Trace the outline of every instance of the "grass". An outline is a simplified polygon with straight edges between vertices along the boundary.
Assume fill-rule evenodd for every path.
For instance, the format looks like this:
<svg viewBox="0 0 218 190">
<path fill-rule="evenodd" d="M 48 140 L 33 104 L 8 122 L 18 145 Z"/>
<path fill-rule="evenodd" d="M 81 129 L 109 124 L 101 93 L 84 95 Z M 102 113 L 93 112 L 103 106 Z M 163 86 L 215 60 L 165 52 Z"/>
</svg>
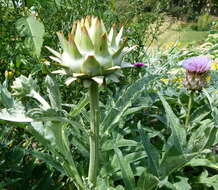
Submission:
<svg viewBox="0 0 218 190">
<path fill-rule="evenodd" d="M 159 44 L 162 45 L 169 42 L 174 42 L 179 41 L 186 44 L 192 42 L 200 42 L 204 40 L 208 35 L 210 33 L 203 31 L 191 31 L 193 30 L 185 31 L 179 31 L 167 30 L 167 31 L 160 35 L 159 38 Z"/>
<path fill-rule="evenodd" d="M 175 23 L 162 33 L 159 36 L 158 41 L 155 41 L 152 45 L 152 47 L 163 47 L 170 43 L 172 44 L 173 43 L 179 42 L 185 46 L 186 45 L 190 43 L 198 43 L 196 44 L 203 42 L 207 37 L 209 33 L 208 31 L 196 31 L 189 28 L 180 28 L 178 23 L 177 22 Z M 178 28 L 180 29 L 175 29 Z"/>
</svg>

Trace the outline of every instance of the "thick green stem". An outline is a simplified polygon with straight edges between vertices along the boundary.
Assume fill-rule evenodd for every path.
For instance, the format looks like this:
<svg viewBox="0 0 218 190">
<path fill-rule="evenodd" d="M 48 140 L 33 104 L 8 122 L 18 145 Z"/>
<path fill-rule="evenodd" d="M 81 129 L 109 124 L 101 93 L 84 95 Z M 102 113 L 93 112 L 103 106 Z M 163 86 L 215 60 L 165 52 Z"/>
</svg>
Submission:
<svg viewBox="0 0 218 190">
<path fill-rule="evenodd" d="M 192 106 L 193 94 L 193 92 L 191 92 L 189 98 L 188 106 L 188 110 L 186 116 L 185 124 L 185 128 L 188 128 L 189 124 L 190 114 Z"/>
<path fill-rule="evenodd" d="M 90 157 L 89 166 L 88 179 L 95 187 L 96 183 L 98 166 L 99 146 L 98 148 L 99 132 L 99 102 L 98 85 L 96 82 L 92 82 L 91 86 L 89 87 L 90 105 L 90 129 L 90 140 L 89 138 L 90 144 Z"/>
</svg>

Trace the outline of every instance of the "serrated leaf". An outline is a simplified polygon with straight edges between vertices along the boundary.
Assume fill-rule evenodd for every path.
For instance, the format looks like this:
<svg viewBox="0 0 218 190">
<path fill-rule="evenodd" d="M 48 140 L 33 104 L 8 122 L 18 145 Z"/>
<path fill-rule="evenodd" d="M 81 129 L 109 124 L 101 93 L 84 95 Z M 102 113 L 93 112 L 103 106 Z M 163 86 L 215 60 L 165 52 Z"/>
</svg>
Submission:
<svg viewBox="0 0 218 190">
<path fill-rule="evenodd" d="M 199 153 L 186 154 L 182 154 L 178 152 L 178 150 L 174 147 L 172 146 L 164 156 L 162 160 L 161 161 L 160 165 L 161 179 L 163 179 L 173 173 L 173 172 L 178 170 L 184 166 L 193 158 L 199 154 Z"/>
<path fill-rule="evenodd" d="M 192 167 L 201 166 L 212 168 L 216 170 L 218 170 L 218 163 L 214 162 L 213 162 L 210 160 L 202 158 L 195 158 L 191 160 L 187 165 L 194 166 Z"/>
<path fill-rule="evenodd" d="M 201 105 L 203 106 L 200 106 L 194 110 L 190 117 L 190 122 L 192 123 L 196 122 L 196 123 L 201 121 L 202 120 L 211 112 L 208 108 L 209 107 L 205 105 Z"/>
<path fill-rule="evenodd" d="M 180 179 L 180 181 L 173 184 L 175 186 L 175 190 L 191 190 L 192 188 L 188 182 L 188 178 L 179 176 L 176 178 Z"/>
<path fill-rule="evenodd" d="M 123 116 L 126 116 L 132 114 L 141 110 L 147 108 L 147 106 L 139 106 L 137 107 L 133 107 L 126 110 Z"/>
<path fill-rule="evenodd" d="M 111 107 L 105 117 L 101 123 L 101 127 L 100 128 L 103 133 L 105 133 L 105 131 L 110 129 L 112 127 L 118 122 L 125 112 L 132 104 L 132 103 L 135 99 L 144 89 L 144 88 L 152 82 L 153 82 L 156 77 L 157 76 L 155 76 L 147 75 L 142 78 L 138 80 L 127 88 L 119 97 L 117 101 L 115 103 L 115 107 Z"/>
<path fill-rule="evenodd" d="M 117 139 L 115 143 L 114 140 L 109 140 L 105 141 L 103 145 L 102 146 L 102 150 L 105 151 L 111 150 L 115 147 L 123 147 L 128 146 L 128 147 L 132 146 L 136 146 L 139 144 L 135 141 L 126 139 L 119 139 L 118 141 Z"/>
<path fill-rule="evenodd" d="M 69 116 L 74 117 L 79 114 L 84 107 L 89 103 L 89 99 L 88 96 L 85 96 L 81 98 L 79 102 L 78 102 L 76 106 L 73 107 L 69 114 Z"/>
<path fill-rule="evenodd" d="M 159 182 L 158 178 L 154 176 L 146 171 L 145 170 L 139 178 L 137 185 L 138 190 L 151 190 L 155 188 L 155 186 L 156 188 Z"/>
<path fill-rule="evenodd" d="M 82 179 L 81 179 L 70 151 L 68 139 L 66 137 L 65 130 L 65 126 L 62 124 L 64 123 L 47 121 L 45 122 L 32 122 L 30 127 L 29 130 L 36 138 L 39 142 L 50 150 L 57 158 L 61 159 L 63 163 L 63 167 L 66 173 L 75 180 L 74 182 L 81 187 L 83 187 Z"/>
<path fill-rule="evenodd" d="M 215 175 L 211 177 L 208 177 L 208 173 L 206 169 L 204 172 L 203 171 L 199 178 L 199 183 L 206 184 L 206 186 L 211 187 L 215 188 L 214 189 L 214 190 L 218 189 L 218 175 Z"/>
<path fill-rule="evenodd" d="M 133 190 L 137 189 L 135 187 L 135 183 L 134 176 L 132 170 L 130 166 L 127 162 L 125 158 L 124 158 L 122 153 L 118 148 L 114 148 L 114 150 L 117 156 L 119 164 L 121 169 L 123 180 L 125 184 L 126 190 Z"/>
<path fill-rule="evenodd" d="M 44 161 L 45 162 L 53 167 L 63 174 L 65 174 L 65 172 L 62 167 L 60 163 L 51 156 L 50 154 L 41 152 L 33 151 L 29 152 L 34 156 L 40 160 Z"/>
<path fill-rule="evenodd" d="M 61 95 L 59 89 L 59 88 L 56 81 L 50 76 L 48 75 L 45 80 L 46 82 L 48 95 L 49 97 L 50 103 L 52 107 L 52 108 L 60 110 L 61 108 Z"/>
<path fill-rule="evenodd" d="M 159 93 L 158 94 L 163 105 L 166 113 L 168 124 L 171 130 L 171 135 L 168 140 L 167 143 L 166 147 L 166 151 L 172 147 L 170 146 L 174 146 L 182 155 L 184 147 L 183 148 L 186 143 L 186 132 L 184 128 L 180 123 L 179 120 L 174 113 L 172 109 L 163 96 Z"/>
<path fill-rule="evenodd" d="M 0 119 L 3 120 L 15 122 L 31 122 L 33 121 L 32 118 L 31 118 L 26 115 L 26 111 L 25 109 L 20 102 L 15 102 L 17 103 L 14 103 L 13 107 L 8 109 L 1 109 L 0 112 Z"/>
<path fill-rule="evenodd" d="M 193 151 L 191 152 L 197 151 L 201 151 L 206 148 L 210 148 L 216 141 L 216 135 L 218 131 L 218 128 L 213 125 L 215 124 L 210 122 L 200 126 L 200 127 L 193 132 L 188 143 L 188 147 L 189 151 Z"/>
<path fill-rule="evenodd" d="M 141 140 L 143 144 L 143 146 L 147 154 L 148 158 L 148 171 L 154 175 L 154 176 L 159 177 L 159 171 L 160 173 L 159 164 L 159 160 L 160 156 L 158 150 L 150 143 L 148 134 L 144 133 L 144 130 L 143 130 L 141 125 L 139 121 L 138 126 L 138 127 L 140 134 Z"/>
<path fill-rule="evenodd" d="M 14 100 L 11 95 L 11 94 L 7 89 L 7 88 L 0 84 L 0 104 L 1 104 L 6 108 L 11 108 L 14 104 Z"/>
</svg>

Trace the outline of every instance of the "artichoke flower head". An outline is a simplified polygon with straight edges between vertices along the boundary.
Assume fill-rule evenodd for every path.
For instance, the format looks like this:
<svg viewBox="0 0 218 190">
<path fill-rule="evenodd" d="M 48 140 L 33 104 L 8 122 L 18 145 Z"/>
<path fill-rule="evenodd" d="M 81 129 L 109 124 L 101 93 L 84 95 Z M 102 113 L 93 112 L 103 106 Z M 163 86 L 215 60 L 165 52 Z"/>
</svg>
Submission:
<svg viewBox="0 0 218 190">
<path fill-rule="evenodd" d="M 108 35 L 103 22 L 103 21 L 96 17 L 88 16 L 74 23 L 72 30 L 68 35 L 68 40 L 64 37 L 63 33 L 57 33 L 59 39 L 64 52 L 60 53 L 48 47 L 47 47 L 49 51 L 56 56 L 50 56 L 50 58 L 59 63 L 64 69 L 53 72 L 53 73 L 57 73 L 70 75 L 66 82 L 69 86 L 70 83 L 78 78 L 86 80 L 93 80 L 98 83 L 102 84 L 105 77 L 114 81 L 118 81 L 118 77 L 122 75 L 121 70 L 122 67 L 128 67 L 132 64 L 123 64 L 122 62 L 124 55 L 133 49 L 135 47 L 129 48 L 124 48 L 126 44 L 127 40 L 126 38 L 121 44 L 121 38 L 123 31 L 123 26 L 117 34 L 115 27 L 112 27 Z"/>
</svg>

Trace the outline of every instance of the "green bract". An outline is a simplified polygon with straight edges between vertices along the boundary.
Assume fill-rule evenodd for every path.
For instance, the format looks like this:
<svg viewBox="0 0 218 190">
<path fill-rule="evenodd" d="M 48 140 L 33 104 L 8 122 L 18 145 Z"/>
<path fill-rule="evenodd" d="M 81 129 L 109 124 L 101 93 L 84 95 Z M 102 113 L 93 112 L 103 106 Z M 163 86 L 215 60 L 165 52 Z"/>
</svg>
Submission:
<svg viewBox="0 0 218 190">
<path fill-rule="evenodd" d="M 92 79 L 99 83 L 103 82 L 104 76 L 112 80 L 117 81 L 120 74 L 120 68 L 125 67 L 132 66 L 129 64 L 122 64 L 123 56 L 133 48 L 124 48 L 126 44 L 127 40 L 126 38 L 121 44 L 121 38 L 123 31 L 123 26 L 117 34 L 115 28 L 116 27 L 112 27 L 108 35 L 103 22 L 99 18 L 91 16 L 87 16 L 87 17 L 78 21 L 74 23 L 71 33 L 68 34 L 68 40 L 66 40 L 62 32 L 57 34 L 61 43 L 63 49 L 62 53 L 57 52 L 51 48 L 47 47 L 55 56 L 50 56 L 50 58 L 57 62 L 64 67 L 64 70 L 59 70 L 55 73 L 68 74 L 72 76 L 65 83 L 69 84 L 77 78 L 88 79 Z"/>
</svg>

